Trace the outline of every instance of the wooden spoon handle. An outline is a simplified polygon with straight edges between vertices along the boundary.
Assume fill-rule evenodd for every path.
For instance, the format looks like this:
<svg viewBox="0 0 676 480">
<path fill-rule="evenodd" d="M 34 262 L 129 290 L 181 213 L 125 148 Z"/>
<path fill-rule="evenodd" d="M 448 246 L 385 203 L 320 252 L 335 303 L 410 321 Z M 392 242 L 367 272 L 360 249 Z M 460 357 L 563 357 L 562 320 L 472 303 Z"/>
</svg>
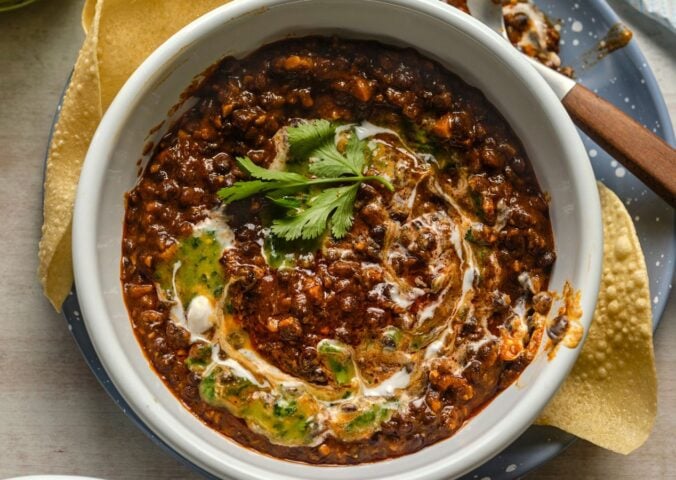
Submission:
<svg viewBox="0 0 676 480">
<path fill-rule="evenodd" d="M 676 207 L 676 150 L 616 107 L 584 87 L 578 84 L 561 101 L 576 125 L 612 156 L 646 184 L 672 206 Z"/>
</svg>

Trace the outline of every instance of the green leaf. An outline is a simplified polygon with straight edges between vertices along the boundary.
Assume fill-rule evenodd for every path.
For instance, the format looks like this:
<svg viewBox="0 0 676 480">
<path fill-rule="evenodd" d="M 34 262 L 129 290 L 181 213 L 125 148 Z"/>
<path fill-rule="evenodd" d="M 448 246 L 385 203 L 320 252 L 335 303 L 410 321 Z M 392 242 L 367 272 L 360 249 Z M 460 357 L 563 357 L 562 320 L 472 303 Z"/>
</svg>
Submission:
<svg viewBox="0 0 676 480">
<path fill-rule="evenodd" d="M 285 196 L 277 197 L 272 195 L 268 195 L 267 198 L 277 205 L 284 208 L 289 209 L 300 209 L 302 205 L 301 199 L 294 197 L 289 196 Z"/>
<path fill-rule="evenodd" d="M 319 177 L 327 178 L 340 176 L 353 173 L 346 159 L 337 149 L 334 143 L 327 143 L 312 152 L 312 156 L 308 168 L 311 173 Z"/>
<path fill-rule="evenodd" d="M 333 234 L 340 233 L 344 236 L 352 221 L 352 205 L 355 197 L 359 184 L 355 183 L 354 185 L 327 189 L 308 201 L 308 207 L 297 214 L 283 219 L 274 220 L 271 230 L 274 234 L 290 241 L 300 238 L 311 239 L 319 237 L 326 229 L 331 214 L 336 210 L 340 210 L 340 217 L 332 230 L 336 229 Z"/>
<path fill-rule="evenodd" d="M 254 178 L 262 180 L 286 182 L 294 182 L 305 183 L 309 179 L 299 174 L 287 171 L 271 170 L 256 165 L 252 160 L 247 157 L 238 157 L 237 160 L 240 166 L 250 174 Z"/>
<path fill-rule="evenodd" d="M 290 241 L 301 239 L 308 240 L 319 238 L 329 227 L 334 237 L 341 238 L 345 236 L 353 224 L 353 210 L 359 186 L 362 182 L 378 182 L 391 191 L 395 190 L 388 179 L 382 176 L 366 176 L 362 174 L 367 161 L 366 142 L 359 139 L 354 131 L 350 132 L 344 153 L 340 152 L 335 144 L 336 127 L 326 120 L 313 120 L 287 129 L 291 156 L 298 160 L 309 161 L 308 170 L 316 178 L 310 178 L 295 172 L 271 170 L 258 166 L 247 157 L 238 157 L 239 165 L 255 179 L 236 183 L 219 191 L 218 195 L 225 204 L 244 199 L 257 194 L 268 194 L 268 198 L 276 205 L 290 211 L 286 218 L 273 220 L 272 233 L 278 237 Z M 326 189 L 308 200 L 303 190 L 323 188 L 330 184 L 342 184 L 347 186 Z"/>
<path fill-rule="evenodd" d="M 293 172 L 271 170 L 261 167 L 255 164 L 247 157 L 238 157 L 238 164 L 252 176 L 258 180 L 236 182 L 232 186 L 221 189 L 218 193 L 220 199 L 226 204 L 241 200 L 260 193 L 276 191 L 280 194 L 287 193 L 292 193 L 305 185 L 309 180 L 308 178 Z"/>
<path fill-rule="evenodd" d="M 343 175 L 361 175 L 366 161 L 365 152 L 366 142 L 359 140 L 356 134 L 352 134 L 348 141 L 345 154 L 339 152 L 333 140 L 331 140 L 323 144 L 311 153 L 311 162 L 309 166 L 310 172 L 320 177 L 339 177 Z"/>
<path fill-rule="evenodd" d="M 335 134 L 335 127 L 327 120 L 320 119 L 302 123 L 298 125 L 287 129 L 287 135 L 289 143 L 290 151 L 292 157 L 303 160 L 307 159 L 313 151 L 329 141 L 333 141 Z"/>
<path fill-rule="evenodd" d="M 343 199 L 333 215 L 331 219 L 331 232 L 335 238 L 339 239 L 345 236 L 352 226 L 353 220 L 353 216 L 354 204 L 359 187 L 358 182 L 347 189 Z"/>
<path fill-rule="evenodd" d="M 357 137 L 356 133 L 352 133 L 348 141 L 346 149 L 346 156 L 350 164 L 353 165 L 355 171 L 361 174 L 364 168 L 366 162 L 365 149 L 367 143 Z"/>
<path fill-rule="evenodd" d="M 268 182 L 260 180 L 254 180 L 252 181 L 242 181 L 234 183 L 232 186 L 220 189 L 218 192 L 219 197 L 225 205 L 233 202 L 244 199 L 256 194 L 268 191 L 274 188 L 277 182 Z"/>
</svg>

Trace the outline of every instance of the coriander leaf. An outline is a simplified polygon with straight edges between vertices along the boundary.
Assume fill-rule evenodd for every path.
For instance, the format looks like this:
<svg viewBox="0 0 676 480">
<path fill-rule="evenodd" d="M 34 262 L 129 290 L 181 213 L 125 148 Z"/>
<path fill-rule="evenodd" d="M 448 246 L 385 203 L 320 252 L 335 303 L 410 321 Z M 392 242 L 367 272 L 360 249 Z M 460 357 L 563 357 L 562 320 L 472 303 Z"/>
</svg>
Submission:
<svg viewBox="0 0 676 480">
<path fill-rule="evenodd" d="M 358 176 L 362 174 L 366 161 L 365 153 L 366 143 L 358 138 L 354 131 L 349 137 L 344 155 L 339 151 L 334 143 L 333 139 L 328 140 L 311 153 L 311 162 L 309 166 L 310 172 L 321 177 L 338 177 L 344 175 L 353 175 Z"/>
<path fill-rule="evenodd" d="M 218 196 L 226 205 L 235 201 L 242 200 L 248 197 L 269 192 L 273 193 L 275 197 L 279 197 L 295 193 L 311 184 L 312 180 L 303 177 L 303 181 L 294 181 L 290 182 L 280 181 L 267 181 L 261 180 L 243 181 L 235 182 L 232 186 L 223 188 L 218 191 Z M 340 181 L 339 178 L 336 182 Z"/>
<path fill-rule="evenodd" d="M 329 141 L 333 142 L 335 135 L 335 127 L 327 120 L 320 119 L 302 123 L 296 126 L 287 128 L 287 134 L 291 156 L 297 159 L 303 160 L 309 157 L 312 152 Z"/>
<path fill-rule="evenodd" d="M 331 232 L 335 238 L 339 239 L 345 236 L 352 226 L 353 220 L 353 214 L 354 204 L 359 187 L 359 184 L 355 184 L 348 188 L 344 196 L 345 197 L 336 210 L 331 219 Z"/>
<path fill-rule="evenodd" d="M 366 143 L 358 138 L 357 134 L 353 132 L 348 141 L 345 154 L 348 161 L 354 168 L 355 172 L 360 175 L 364 168 L 366 161 L 365 153 Z"/>
<path fill-rule="evenodd" d="M 299 174 L 291 172 L 270 170 L 259 166 L 255 164 L 247 157 L 238 157 L 237 160 L 240 166 L 253 177 L 260 180 L 244 181 L 235 182 L 232 186 L 219 190 L 218 195 L 225 204 L 244 199 L 257 194 L 272 191 L 279 191 L 280 194 L 291 192 L 303 187 L 307 183 L 309 179 Z"/>
<path fill-rule="evenodd" d="M 307 178 L 299 174 L 291 172 L 275 170 L 270 170 L 259 166 L 253 163 L 253 161 L 247 157 L 238 157 L 237 160 L 240 166 L 249 173 L 252 177 L 263 180 L 290 182 L 299 182 L 303 183 L 307 181 Z"/>
<path fill-rule="evenodd" d="M 366 176 L 362 174 L 367 161 L 366 142 L 359 139 L 354 131 L 350 132 L 344 153 L 340 152 L 335 144 L 336 127 L 326 120 L 314 120 L 287 129 L 290 150 L 295 159 L 309 162 L 308 169 L 314 178 L 307 177 L 298 173 L 265 169 L 257 165 L 247 157 L 238 157 L 239 165 L 256 180 L 237 182 L 231 186 L 220 190 L 218 194 L 225 204 L 259 194 L 267 194 L 267 198 L 276 205 L 287 210 L 285 218 L 273 220 L 271 231 L 278 238 L 290 241 L 300 239 L 310 240 L 320 237 L 329 228 L 335 238 L 344 237 L 352 226 L 354 205 L 360 184 L 364 182 L 378 182 L 391 192 L 395 189 L 386 177 L 376 175 Z M 331 184 L 341 184 L 345 186 L 329 188 L 308 199 L 308 190 L 316 191 Z"/>
<path fill-rule="evenodd" d="M 307 240 L 319 237 L 326 229 L 330 217 L 334 210 L 339 210 L 341 213 L 334 230 L 343 235 L 347 232 L 347 225 L 352 223 L 352 207 L 359 184 L 357 183 L 350 186 L 327 189 L 308 201 L 308 208 L 295 215 L 286 218 L 273 221 L 272 232 L 276 235 L 290 241 L 302 238 Z"/>
<path fill-rule="evenodd" d="M 244 199 L 259 193 L 264 192 L 271 188 L 274 182 L 267 182 L 260 180 L 254 180 L 252 181 L 240 181 L 235 183 L 229 187 L 223 188 L 218 191 L 218 195 L 225 205 L 240 200 Z"/>
<path fill-rule="evenodd" d="M 347 157 L 340 153 L 334 143 L 331 141 L 324 144 L 312 152 L 311 159 L 309 166 L 309 171 L 319 177 L 339 177 L 343 175 L 361 175 L 361 171 L 357 169 L 355 165 L 350 162 Z"/>
<path fill-rule="evenodd" d="M 267 198 L 277 205 L 284 208 L 291 209 L 300 209 L 302 205 L 302 201 L 299 198 L 287 196 L 276 197 L 272 195 L 268 195 Z"/>
</svg>

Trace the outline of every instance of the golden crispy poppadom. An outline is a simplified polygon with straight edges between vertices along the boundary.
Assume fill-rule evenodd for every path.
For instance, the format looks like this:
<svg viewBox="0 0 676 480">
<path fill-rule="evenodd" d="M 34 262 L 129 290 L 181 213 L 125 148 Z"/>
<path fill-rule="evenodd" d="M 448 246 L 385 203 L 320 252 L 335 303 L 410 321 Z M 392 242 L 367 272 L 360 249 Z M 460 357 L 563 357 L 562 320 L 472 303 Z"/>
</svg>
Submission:
<svg viewBox="0 0 676 480">
<path fill-rule="evenodd" d="M 85 33 L 85 34 L 89 34 L 95 14 L 97 5 L 97 0 L 85 0 L 85 3 L 83 7 L 81 18 L 82 27 Z"/>
<path fill-rule="evenodd" d="M 100 37 L 98 48 L 98 56 L 101 74 L 101 82 L 102 104 L 105 111 L 127 79 L 149 54 L 176 32 L 196 18 L 228 1 L 226 0 L 206 0 L 196 1 L 174 0 L 146 0 L 142 1 L 116 0 L 98 0 L 101 4 Z"/>
<path fill-rule="evenodd" d="M 71 80 L 62 104 L 59 120 L 55 127 L 49 150 L 44 189 L 44 220 L 39 248 L 39 276 L 46 295 L 58 311 L 71 288 L 73 281 L 71 243 L 71 223 L 74 200 L 81 167 L 90 142 L 102 115 L 99 86 L 99 72 L 96 58 L 97 38 L 96 25 L 98 14 L 92 17 L 90 33 L 86 38 L 75 65 Z"/>
<path fill-rule="evenodd" d="M 81 167 L 90 142 L 103 113 L 128 77 L 150 53 L 170 36 L 192 20 L 227 1 L 219 0 L 205 0 L 194 2 L 179 0 L 148 0 L 131 2 L 127 0 L 86 0 L 82 14 L 82 26 L 87 35 L 77 60 L 54 133 L 49 152 L 46 172 L 43 228 L 39 251 L 40 264 L 38 273 L 46 295 L 58 311 L 72 286 L 73 281 L 71 243 L 71 225 L 73 204 Z"/>
<path fill-rule="evenodd" d="M 537 423 L 554 426 L 615 452 L 627 454 L 644 444 L 652 429 L 656 415 L 657 397 L 657 385 L 652 342 L 652 317 L 646 265 L 636 232 L 630 216 L 619 198 L 603 184 L 598 183 L 603 215 L 604 245 L 603 272 L 598 301 L 586 342 L 572 372 L 556 395 L 543 412 Z"/>
</svg>

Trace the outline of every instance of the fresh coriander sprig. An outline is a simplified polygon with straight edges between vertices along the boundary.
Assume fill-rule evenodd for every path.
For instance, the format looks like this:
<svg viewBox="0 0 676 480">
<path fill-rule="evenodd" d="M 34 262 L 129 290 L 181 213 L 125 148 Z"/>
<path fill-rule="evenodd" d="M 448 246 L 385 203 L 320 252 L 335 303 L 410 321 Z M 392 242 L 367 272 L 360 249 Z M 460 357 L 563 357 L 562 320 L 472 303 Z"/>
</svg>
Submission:
<svg viewBox="0 0 676 480">
<path fill-rule="evenodd" d="M 290 240 L 301 238 L 308 239 L 319 237 L 326 229 L 327 224 L 330 224 L 331 233 L 337 238 L 342 238 L 351 228 L 353 221 L 353 208 L 359 186 L 359 182 L 352 185 L 326 189 L 309 201 L 307 207 L 296 214 L 282 219 L 274 219 L 271 231 L 277 236 Z"/>
<path fill-rule="evenodd" d="M 258 194 L 265 194 L 277 205 L 288 210 L 284 218 L 273 220 L 271 231 L 277 236 L 289 240 L 318 238 L 328 227 L 335 238 L 343 238 L 353 224 L 353 208 L 359 186 L 362 182 L 379 182 L 392 192 L 394 186 L 383 176 L 363 176 L 363 171 L 366 164 L 366 144 L 353 132 L 348 140 L 344 153 L 340 152 L 335 144 L 336 127 L 326 120 L 313 120 L 288 129 L 289 153 L 296 161 L 308 161 L 308 170 L 315 178 L 310 178 L 293 172 L 270 170 L 256 165 L 247 157 L 239 157 L 237 161 L 255 180 L 237 182 L 231 186 L 222 189 L 217 193 L 225 205 Z M 339 183 L 352 184 L 327 189 L 315 195 L 308 195 L 307 190 L 314 186 Z"/>
</svg>

